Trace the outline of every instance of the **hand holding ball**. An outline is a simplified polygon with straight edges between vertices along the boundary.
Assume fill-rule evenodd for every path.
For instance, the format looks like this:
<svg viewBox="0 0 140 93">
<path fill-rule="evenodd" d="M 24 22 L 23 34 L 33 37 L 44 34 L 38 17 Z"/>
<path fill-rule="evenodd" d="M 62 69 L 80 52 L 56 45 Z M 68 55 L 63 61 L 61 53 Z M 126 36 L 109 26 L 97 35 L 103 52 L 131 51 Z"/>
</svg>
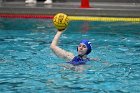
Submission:
<svg viewBox="0 0 140 93">
<path fill-rule="evenodd" d="M 59 13 L 55 15 L 53 19 L 54 26 L 60 31 L 62 31 L 66 29 L 68 25 L 69 21 L 68 16 L 65 14 L 63 13 Z"/>
</svg>

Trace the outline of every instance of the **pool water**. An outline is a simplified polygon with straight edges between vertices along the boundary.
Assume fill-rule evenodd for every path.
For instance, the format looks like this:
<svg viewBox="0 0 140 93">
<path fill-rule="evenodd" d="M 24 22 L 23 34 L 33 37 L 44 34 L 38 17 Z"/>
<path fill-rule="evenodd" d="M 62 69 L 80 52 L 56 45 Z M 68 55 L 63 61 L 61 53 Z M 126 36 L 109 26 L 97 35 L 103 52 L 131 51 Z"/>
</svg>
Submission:
<svg viewBox="0 0 140 93">
<path fill-rule="evenodd" d="M 76 48 L 79 43 L 80 39 L 89 39 L 92 43 L 92 47 L 93 49 L 91 54 L 88 56 L 100 59 L 100 62 L 92 61 L 85 65 L 85 70 L 79 72 L 74 70 L 64 68 L 61 64 L 67 65 L 65 60 L 57 57 L 50 49 L 50 44 L 53 38 L 56 33 L 56 30 L 52 24 L 52 20 L 44 19 L 9 19 L 1 18 L 0 21 L 0 93 L 67 93 L 128 93 L 140 93 L 140 30 L 140 23 L 118 22 L 97 22 L 75 21 L 71 21 L 67 29 L 63 34 L 59 42 L 59 46 L 67 50 L 72 52 L 76 55 L 77 53 Z"/>
</svg>

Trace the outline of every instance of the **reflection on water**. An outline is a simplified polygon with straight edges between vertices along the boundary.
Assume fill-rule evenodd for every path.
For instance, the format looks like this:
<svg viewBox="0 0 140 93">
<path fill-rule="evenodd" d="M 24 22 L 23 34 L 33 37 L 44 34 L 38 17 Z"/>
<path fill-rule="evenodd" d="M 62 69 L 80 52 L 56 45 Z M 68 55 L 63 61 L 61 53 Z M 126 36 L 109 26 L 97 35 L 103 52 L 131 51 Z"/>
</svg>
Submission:
<svg viewBox="0 0 140 93">
<path fill-rule="evenodd" d="M 71 22 L 67 30 L 63 34 L 60 40 L 59 44 L 63 49 L 69 50 L 75 54 L 77 53 L 76 49 L 77 45 L 82 38 L 87 38 L 92 42 L 93 50 L 89 57 L 99 58 L 100 60 L 99 62 L 93 61 L 89 62 L 87 65 L 81 66 L 73 66 L 69 64 L 65 63 L 65 60 L 59 58 L 54 55 L 49 46 L 54 35 L 56 30 L 53 26 L 51 21 L 49 20 L 31 19 L 27 20 L 21 19 L 1 19 L 0 34 L 0 91 L 3 93 L 10 93 L 14 92 L 25 93 L 65 93 L 66 91 L 70 93 L 132 93 L 140 93 L 139 85 L 140 87 L 140 64 L 139 60 L 140 52 L 140 33 L 138 30 L 140 27 L 138 23 L 117 23 L 95 22 Z M 19 23 L 26 23 L 26 25 L 22 25 Z"/>
</svg>

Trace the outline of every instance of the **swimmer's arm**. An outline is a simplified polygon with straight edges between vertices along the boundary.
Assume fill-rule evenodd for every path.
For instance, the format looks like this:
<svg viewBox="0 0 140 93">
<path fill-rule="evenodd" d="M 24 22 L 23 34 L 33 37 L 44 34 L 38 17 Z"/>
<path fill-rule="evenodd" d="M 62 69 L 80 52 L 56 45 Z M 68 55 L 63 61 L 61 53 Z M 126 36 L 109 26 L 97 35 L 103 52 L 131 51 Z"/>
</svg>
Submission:
<svg viewBox="0 0 140 93">
<path fill-rule="evenodd" d="M 69 52 L 64 50 L 58 46 L 56 45 L 58 45 L 58 41 L 60 37 L 63 32 L 64 31 L 57 31 L 57 32 L 52 42 L 50 47 L 55 54 L 59 57 L 69 60 L 73 59 L 74 57 L 73 53 Z"/>
<path fill-rule="evenodd" d="M 105 64 L 109 64 L 109 62 L 105 61 L 100 60 L 102 59 L 96 58 L 90 58 L 91 61 L 100 62 Z"/>
<path fill-rule="evenodd" d="M 100 59 L 96 58 L 90 58 L 91 61 L 100 61 Z"/>
</svg>

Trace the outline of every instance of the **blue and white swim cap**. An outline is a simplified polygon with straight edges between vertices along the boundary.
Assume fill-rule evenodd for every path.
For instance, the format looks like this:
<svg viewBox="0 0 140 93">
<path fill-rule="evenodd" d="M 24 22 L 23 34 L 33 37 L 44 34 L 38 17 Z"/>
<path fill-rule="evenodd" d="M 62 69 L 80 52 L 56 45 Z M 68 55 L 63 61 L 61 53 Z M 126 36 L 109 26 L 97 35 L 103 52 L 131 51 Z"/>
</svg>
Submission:
<svg viewBox="0 0 140 93">
<path fill-rule="evenodd" d="M 91 51 L 92 50 L 91 47 L 92 49 L 91 42 L 89 42 L 89 41 L 84 39 L 84 40 L 81 41 L 80 44 L 82 43 L 82 44 L 86 45 L 87 49 L 86 55 L 88 55 Z"/>
</svg>

